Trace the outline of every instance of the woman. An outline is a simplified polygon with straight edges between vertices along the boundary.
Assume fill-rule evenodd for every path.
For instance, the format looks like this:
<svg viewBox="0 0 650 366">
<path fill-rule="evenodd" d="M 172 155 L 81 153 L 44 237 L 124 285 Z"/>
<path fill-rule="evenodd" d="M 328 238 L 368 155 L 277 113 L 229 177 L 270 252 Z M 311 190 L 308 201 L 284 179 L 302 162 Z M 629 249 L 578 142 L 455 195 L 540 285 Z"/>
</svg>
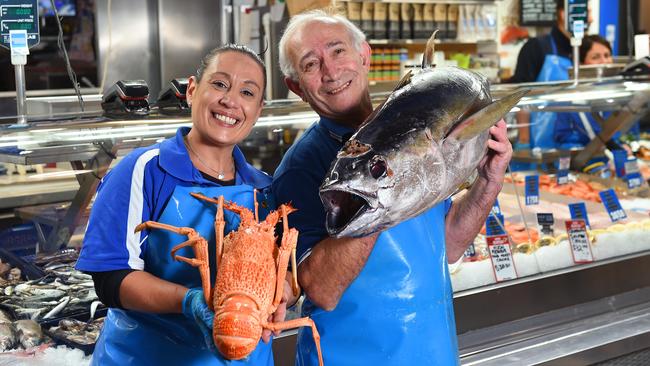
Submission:
<svg viewBox="0 0 650 366">
<path fill-rule="evenodd" d="M 613 62 L 611 46 L 607 40 L 598 35 L 589 35 L 583 38 L 579 53 L 580 63 L 584 65 L 611 64 Z"/>
<path fill-rule="evenodd" d="M 580 112 L 581 113 L 558 113 L 558 117 L 555 126 L 554 138 L 560 148 L 567 149 L 578 147 L 582 147 L 587 144 L 601 132 L 602 128 L 589 114 Z M 609 64 L 613 62 L 611 51 L 611 47 L 608 41 L 598 35 L 590 35 L 583 38 L 579 53 L 581 65 L 590 65 Z M 622 133 L 618 132 L 607 143 L 607 147 L 611 150 L 626 148 L 625 146 L 621 146 L 619 140 Z M 639 132 L 639 126 L 636 122 L 628 132 L 638 136 Z"/>
<path fill-rule="evenodd" d="M 99 298 L 110 308 L 93 356 L 93 364 L 102 365 L 146 364 L 190 364 L 221 365 L 227 363 L 214 349 L 212 337 L 212 313 L 205 304 L 198 270 L 186 263 L 174 261 L 170 255 L 171 248 L 188 238 L 159 229 L 134 233 L 135 225 L 151 220 L 179 227 L 192 227 L 209 241 L 212 279 L 215 273 L 214 232 L 215 208 L 190 196 L 189 192 L 199 192 L 209 197 L 222 196 L 241 205 L 253 208 L 253 189 L 257 189 L 261 207 L 271 207 L 267 191 L 272 179 L 247 163 L 237 144 L 247 137 L 261 112 L 266 81 L 265 68 L 260 58 L 246 46 L 228 45 L 212 51 L 204 57 L 196 75 L 190 78 L 186 97 L 191 108 L 192 128 L 180 128 L 175 137 L 149 147 L 135 150 L 124 158 L 103 180 L 98 190 L 77 267 L 92 273 Z M 263 340 L 246 360 L 228 364 L 273 365 L 269 332 L 265 332 Z M 273 317 L 273 321 L 283 321 L 286 302 L 291 297 L 288 283 L 285 284 L 283 303 Z M 238 226 L 237 219 L 226 214 L 226 233 Z M 194 258 L 192 248 L 182 248 L 177 255 Z"/>
</svg>

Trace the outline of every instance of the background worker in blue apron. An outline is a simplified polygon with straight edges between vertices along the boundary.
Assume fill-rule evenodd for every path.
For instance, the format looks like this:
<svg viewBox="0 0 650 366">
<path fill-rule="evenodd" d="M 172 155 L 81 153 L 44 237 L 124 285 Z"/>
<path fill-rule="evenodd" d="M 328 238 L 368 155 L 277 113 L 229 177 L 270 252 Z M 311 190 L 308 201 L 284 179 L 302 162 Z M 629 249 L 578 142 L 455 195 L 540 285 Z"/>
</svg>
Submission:
<svg viewBox="0 0 650 366">
<path fill-rule="evenodd" d="M 602 128 L 594 119 L 590 113 L 578 112 L 580 113 L 558 113 L 557 119 L 555 124 L 554 139 L 559 148 L 566 149 L 585 146 L 601 132 Z M 611 46 L 607 40 L 598 35 L 589 35 L 583 38 L 579 53 L 581 65 L 592 65 L 609 64 L 613 63 Z M 623 144 L 620 140 L 621 132 L 619 131 L 607 142 L 607 146 L 610 150 L 623 148 Z M 629 130 L 625 132 L 634 135 L 638 138 L 639 134 L 639 125 L 637 121 Z M 608 114 L 603 114 L 602 117 L 606 118 Z"/>
<path fill-rule="evenodd" d="M 549 34 L 530 39 L 524 44 L 519 54 L 514 75 L 508 81 L 512 83 L 561 81 L 569 78 L 568 70 L 572 65 L 572 48 L 570 42 L 570 33 L 566 30 L 564 14 L 564 0 L 556 0 L 556 23 Z M 557 114 L 552 112 L 540 112 L 530 113 L 526 111 L 517 113 L 517 123 L 523 125 L 519 130 L 519 138 L 515 145 L 516 149 L 540 148 L 545 149 L 555 148 L 554 133 Z M 530 127 L 525 127 L 530 123 Z"/>
<path fill-rule="evenodd" d="M 261 207 L 273 208 L 268 195 L 271 178 L 247 163 L 237 144 L 247 137 L 261 112 L 266 81 L 265 69 L 260 57 L 244 46 L 230 45 L 213 50 L 205 56 L 195 76 L 190 77 L 186 98 L 191 107 L 192 128 L 180 128 L 174 137 L 148 147 L 135 150 L 124 158 L 103 180 L 99 187 L 77 266 L 81 270 L 91 272 L 99 298 L 110 307 L 103 329 L 95 348 L 92 365 L 273 365 L 269 331 L 263 335 L 264 340 L 246 360 L 233 362 L 224 360 L 215 350 L 212 338 L 212 313 L 205 303 L 198 270 L 188 264 L 174 261 L 169 254 L 173 246 L 187 240 L 184 236 L 160 230 L 134 232 L 135 225 L 150 220 L 181 227 L 193 227 L 209 242 L 212 285 L 216 269 L 214 224 L 216 208 L 190 196 L 189 192 L 198 192 L 210 197 L 222 196 L 240 205 L 253 209 L 253 188 L 261 191 L 257 196 Z M 239 226 L 238 216 L 225 210 L 226 234 Z M 287 297 L 291 291 L 286 287 L 284 300 L 273 320 L 283 320 Z M 178 251 L 176 255 L 194 258 L 191 246 Z"/>
<path fill-rule="evenodd" d="M 272 188 L 276 201 L 292 201 L 298 210 L 293 215 L 292 222 L 298 230 L 299 281 L 306 295 L 302 314 L 313 318 L 320 333 L 325 365 L 453 365 L 459 362 L 450 282 L 447 261 L 454 262 L 461 257 L 468 243 L 472 242 L 486 217 L 501 187 L 504 173 L 512 152 L 503 120 L 491 129 L 490 151 L 479 169 L 479 178 L 464 198 L 451 205 L 449 199 L 420 215 L 381 233 L 359 238 L 329 238 L 325 226 L 325 213 L 318 194 L 319 187 L 339 149 L 372 111 L 367 78 L 370 62 L 370 48 L 363 33 L 344 17 L 317 10 L 292 16 L 280 42 L 280 63 L 287 85 L 319 114 L 320 120 L 311 126 L 290 148 L 276 171 Z M 301 329 L 298 336 L 297 365 L 317 365 L 317 357 L 310 331 Z"/>
</svg>

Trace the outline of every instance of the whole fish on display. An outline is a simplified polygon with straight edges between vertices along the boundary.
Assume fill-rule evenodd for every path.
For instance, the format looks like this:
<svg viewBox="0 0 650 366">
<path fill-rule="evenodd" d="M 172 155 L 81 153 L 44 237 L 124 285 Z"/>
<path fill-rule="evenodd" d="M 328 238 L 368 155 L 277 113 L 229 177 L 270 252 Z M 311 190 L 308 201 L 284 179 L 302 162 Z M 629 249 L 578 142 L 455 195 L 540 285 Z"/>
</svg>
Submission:
<svg viewBox="0 0 650 366">
<path fill-rule="evenodd" d="M 492 100 L 487 79 L 480 74 L 454 67 L 436 67 L 432 65 L 435 31 L 427 43 L 421 70 L 407 74 L 383 104 L 377 107 L 339 152 L 320 188 L 320 196 L 326 211 L 326 226 L 329 234 L 336 237 L 351 236 L 363 236 L 392 227 L 427 210 L 452 195 L 468 179 L 487 152 L 488 129 L 507 114 L 529 90 L 521 90 L 496 101 Z"/>
</svg>

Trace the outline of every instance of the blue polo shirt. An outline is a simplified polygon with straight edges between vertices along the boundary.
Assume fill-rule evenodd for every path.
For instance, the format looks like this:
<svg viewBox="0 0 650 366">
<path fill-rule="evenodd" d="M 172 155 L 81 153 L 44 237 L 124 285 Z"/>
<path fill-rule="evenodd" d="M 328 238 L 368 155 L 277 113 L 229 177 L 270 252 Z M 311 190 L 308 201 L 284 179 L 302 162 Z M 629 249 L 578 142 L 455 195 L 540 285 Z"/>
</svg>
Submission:
<svg viewBox="0 0 650 366">
<path fill-rule="evenodd" d="M 328 235 L 325 225 L 325 219 L 326 215 L 319 194 L 319 188 L 326 174 L 340 149 L 348 138 L 354 133 L 354 129 L 343 126 L 325 118 L 321 118 L 304 132 L 300 139 L 295 142 L 286 153 L 275 172 L 272 187 L 272 192 L 278 204 L 289 202 L 298 210 L 290 216 L 290 226 L 295 228 L 300 232 L 297 247 L 298 263 L 308 256 L 313 246 Z"/>
<path fill-rule="evenodd" d="M 99 272 L 126 269 L 144 270 L 145 264 L 143 260 L 147 245 L 144 232 L 134 233 L 135 226 L 149 220 L 158 221 L 172 194 L 177 186 L 219 187 L 217 183 L 208 180 L 193 166 L 182 138 L 191 130 L 187 126 L 179 129 L 174 137 L 148 147 L 136 149 L 126 156 L 103 178 L 98 188 L 76 268 L 83 271 Z M 235 185 L 247 184 L 261 190 L 270 186 L 271 177 L 247 163 L 241 150 L 235 145 L 233 156 L 236 169 Z"/>
<path fill-rule="evenodd" d="M 341 125 L 322 116 L 321 119 L 308 128 L 286 153 L 275 172 L 271 189 L 275 200 L 279 204 L 289 202 L 298 209 L 290 216 L 290 226 L 295 228 L 300 232 L 297 247 L 297 257 L 299 263 L 309 255 L 313 246 L 328 236 L 325 224 L 326 214 L 319 195 L 319 188 L 338 152 L 356 130 Z M 445 212 L 448 212 L 452 202 L 448 198 L 445 202 Z"/>
</svg>

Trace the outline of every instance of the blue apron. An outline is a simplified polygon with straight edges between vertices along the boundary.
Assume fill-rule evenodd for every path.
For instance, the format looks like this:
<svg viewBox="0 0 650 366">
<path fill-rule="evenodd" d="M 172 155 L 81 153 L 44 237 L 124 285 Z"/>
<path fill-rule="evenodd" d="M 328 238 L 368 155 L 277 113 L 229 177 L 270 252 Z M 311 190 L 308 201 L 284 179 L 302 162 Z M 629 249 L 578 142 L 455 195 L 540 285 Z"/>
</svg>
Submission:
<svg viewBox="0 0 650 366">
<path fill-rule="evenodd" d="M 538 147 L 542 149 L 551 149 L 556 147 L 554 138 L 556 114 L 555 112 L 535 112 L 531 114 L 530 139 L 530 144 L 531 148 Z M 569 79 L 568 69 L 572 66 L 572 61 L 567 58 L 557 54 L 557 47 L 550 33 L 547 37 L 553 53 L 545 56 L 544 63 L 536 81 L 540 82 L 555 81 L 563 81 Z"/>
<path fill-rule="evenodd" d="M 258 346 L 246 360 L 236 361 L 228 361 L 211 353 L 204 344 L 203 337 L 194 323 L 180 314 L 153 314 L 110 308 L 101 335 L 97 342 L 92 361 L 93 365 L 233 365 L 273 365 L 271 343 L 260 342 Z M 244 184 L 226 187 L 193 187 L 177 186 L 171 196 L 158 222 L 180 227 L 192 227 L 209 242 L 211 276 L 213 287 L 216 270 L 214 225 L 216 206 L 190 196 L 189 192 L 199 192 L 209 197 L 224 196 L 225 200 L 230 200 L 242 206 L 253 209 L 253 187 Z M 188 239 L 187 237 L 161 230 L 151 230 L 142 250 L 146 271 L 157 277 L 189 287 L 202 287 L 198 269 L 185 263 L 173 260 L 170 254 L 172 247 Z M 223 210 L 226 222 L 225 234 L 239 226 L 239 216 L 227 210 Z M 194 253 L 190 246 L 177 251 L 177 255 L 194 258 Z M 265 217 L 268 212 L 260 212 L 260 217 Z M 270 205 L 260 204 L 260 210 Z M 264 195 L 258 192 L 258 200 Z"/>
<path fill-rule="evenodd" d="M 329 312 L 317 307 L 307 299 L 303 305 L 303 315 L 309 316 L 315 321 L 320 334 L 325 365 L 343 366 L 382 365 L 455 365 L 459 364 L 451 285 L 446 261 L 444 235 L 445 221 L 445 204 L 441 203 L 424 213 L 380 234 L 364 268 L 344 293 L 335 309 Z M 310 328 L 300 328 L 298 338 L 297 365 L 319 365 Z"/>
</svg>

